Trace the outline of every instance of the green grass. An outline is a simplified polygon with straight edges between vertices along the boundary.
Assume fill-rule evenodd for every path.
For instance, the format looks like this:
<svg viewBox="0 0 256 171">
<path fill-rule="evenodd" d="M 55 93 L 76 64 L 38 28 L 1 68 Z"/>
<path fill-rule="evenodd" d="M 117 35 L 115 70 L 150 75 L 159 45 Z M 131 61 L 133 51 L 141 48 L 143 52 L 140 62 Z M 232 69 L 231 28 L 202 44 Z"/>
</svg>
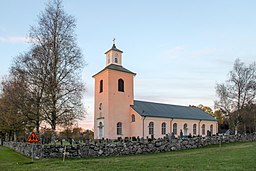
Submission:
<svg viewBox="0 0 256 171">
<path fill-rule="evenodd" d="M 115 157 L 75 159 L 68 159 L 64 162 L 60 159 L 49 159 L 35 160 L 31 162 L 32 160 L 9 149 L 8 148 L 0 147 L 0 171 L 17 170 L 44 170 L 48 171 L 55 170 L 92 170 L 94 171 L 99 170 L 146 170 L 158 171 L 165 170 L 196 170 L 194 171 L 203 170 L 243 170 L 250 171 L 256 170 L 256 142 L 247 142 L 245 143 L 239 143 L 225 144 L 220 148 L 217 146 L 212 146 L 204 148 L 171 152 L 128 156 Z"/>
</svg>

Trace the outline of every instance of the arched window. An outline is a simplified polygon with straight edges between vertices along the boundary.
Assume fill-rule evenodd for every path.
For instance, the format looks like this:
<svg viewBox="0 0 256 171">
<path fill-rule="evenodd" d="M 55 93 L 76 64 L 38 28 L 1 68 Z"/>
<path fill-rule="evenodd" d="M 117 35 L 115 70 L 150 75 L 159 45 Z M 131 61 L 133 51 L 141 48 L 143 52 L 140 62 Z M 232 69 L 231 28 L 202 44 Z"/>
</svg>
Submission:
<svg viewBox="0 0 256 171">
<path fill-rule="evenodd" d="M 210 131 L 212 135 L 213 133 L 213 125 L 210 125 Z"/>
<path fill-rule="evenodd" d="M 103 127 L 103 123 L 101 122 L 99 122 L 99 128 L 102 128 Z"/>
<path fill-rule="evenodd" d="M 203 124 L 202 127 L 202 135 L 205 135 L 205 124 Z"/>
<path fill-rule="evenodd" d="M 166 123 L 164 121 L 162 124 L 162 135 L 165 135 L 166 133 Z"/>
<path fill-rule="evenodd" d="M 100 93 L 103 92 L 103 80 L 100 80 Z"/>
<path fill-rule="evenodd" d="M 118 59 L 116 57 L 115 59 L 115 63 L 118 63 Z"/>
<path fill-rule="evenodd" d="M 189 126 L 185 123 L 183 127 L 184 131 L 188 129 L 187 127 Z"/>
<path fill-rule="evenodd" d="M 197 133 L 197 125 L 195 124 L 193 124 L 193 135 L 196 135 Z"/>
<path fill-rule="evenodd" d="M 124 83 L 123 79 L 119 79 L 118 82 L 118 91 L 123 92 L 124 92 Z"/>
<path fill-rule="evenodd" d="M 131 121 L 134 122 L 135 122 L 135 115 L 133 113 L 131 116 Z"/>
<path fill-rule="evenodd" d="M 154 124 L 155 123 L 151 122 L 149 124 L 149 135 L 154 135 Z"/>
<path fill-rule="evenodd" d="M 186 122 L 183 126 L 183 129 L 184 135 L 187 135 L 188 126 Z"/>
<path fill-rule="evenodd" d="M 123 123 L 119 122 L 117 124 L 117 135 L 122 135 L 122 124 Z"/>
<path fill-rule="evenodd" d="M 173 132 L 176 136 L 177 134 L 177 123 L 174 123 L 173 126 Z"/>
</svg>

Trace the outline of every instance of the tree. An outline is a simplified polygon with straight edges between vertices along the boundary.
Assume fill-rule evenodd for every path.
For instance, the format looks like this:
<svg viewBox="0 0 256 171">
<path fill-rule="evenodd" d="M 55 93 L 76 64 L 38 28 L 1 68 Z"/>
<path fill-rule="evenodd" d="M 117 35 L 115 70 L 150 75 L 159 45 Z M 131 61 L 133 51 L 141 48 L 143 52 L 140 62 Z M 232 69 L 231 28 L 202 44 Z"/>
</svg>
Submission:
<svg viewBox="0 0 256 171">
<path fill-rule="evenodd" d="M 89 129 L 85 130 L 84 135 L 83 135 L 85 139 L 86 140 L 90 140 L 94 139 L 94 134 L 93 130 L 87 130 Z"/>
<path fill-rule="evenodd" d="M 206 112 L 212 116 L 217 120 L 218 124 L 218 128 L 220 129 L 224 123 L 224 115 L 222 111 L 220 110 L 216 110 L 213 112 L 212 108 L 211 108 L 207 106 L 205 106 L 201 104 L 200 104 L 197 106 L 191 105 L 191 107 L 195 107 L 200 109 L 204 111 L 205 112 Z"/>
<path fill-rule="evenodd" d="M 220 110 L 215 110 L 213 114 L 213 115 L 216 119 L 218 123 L 218 127 L 220 131 L 224 126 L 224 124 L 225 118 L 223 112 Z"/>
<path fill-rule="evenodd" d="M 256 94 L 256 64 L 254 63 L 253 63 L 248 66 L 247 66 L 242 62 L 238 59 L 235 60 L 234 66 L 232 71 L 229 72 L 228 79 L 225 83 L 217 84 L 216 87 L 216 93 L 218 98 L 219 98 L 215 103 L 215 107 L 220 109 L 227 113 L 227 117 L 228 115 L 230 122 L 230 126 L 234 127 L 235 134 L 237 134 L 240 122 L 242 121 L 241 118 L 241 112 L 244 108 L 246 106 L 254 102 Z"/>
<path fill-rule="evenodd" d="M 75 142 L 79 142 L 79 140 L 82 141 L 83 139 L 83 134 L 82 136 L 83 129 L 78 127 L 74 127 L 72 132 L 72 136 L 75 141 Z"/>
<path fill-rule="evenodd" d="M 246 106 L 241 110 L 241 122 L 242 120 L 240 127 L 240 129 L 244 131 L 244 132 L 251 133 L 256 132 L 256 104 L 250 104 Z"/>
<path fill-rule="evenodd" d="M 44 12 L 39 17 L 39 21 L 38 26 L 31 28 L 30 35 L 31 40 L 33 40 L 33 44 L 40 47 L 43 51 L 42 53 L 46 56 L 48 61 L 45 70 L 46 78 L 44 92 L 45 98 L 43 107 L 44 119 L 46 122 L 50 124 L 53 131 L 52 141 L 55 142 L 55 134 L 56 126 L 63 124 L 82 117 L 84 113 L 81 100 L 84 88 L 80 76 L 84 63 L 80 49 L 76 46 L 76 38 L 74 34 L 75 23 L 75 19 L 71 16 L 65 13 L 61 4 L 61 1 L 57 0 L 48 4 Z"/>
<path fill-rule="evenodd" d="M 212 109 L 210 107 L 202 105 L 202 104 L 197 105 L 199 106 L 190 105 L 190 107 L 198 108 L 205 112 L 206 112 L 212 116 L 215 117 L 215 116 Z"/>
<path fill-rule="evenodd" d="M 27 79 L 23 79 L 23 82 L 25 82 L 27 86 L 26 90 L 27 92 L 26 101 L 26 105 L 22 106 L 26 111 L 25 115 L 30 121 L 30 125 L 35 125 L 36 129 L 36 132 L 39 133 L 39 129 L 43 114 L 42 107 L 44 103 L 44 93 L 47 76 L 46 71 L 47 71 L 47 67 L 49 63 L 48 57 L 44 54 L 44 50 L 39 46 L 35 46 L 37 47 L 34 47 L 28 52 L 22 55 L 19 55 L 16 59 L 11 71 L 16 77 L 20 75 L 21 75 Z"/>
<path fill-rule="evenodd" d="M 22 80 L 24 79 L 17 79 L 13 76 L 11 75 L 1 82 L 2 88 L 2 92 L 0 96 L 0 127 L 1 137 L 2 139 L 4 134 L 8 134 L 9 136 L 9 140 L 13 140 L 16 141 L 16 134 L 18 130 L 22 129 L 26 125 L 27 121 L 25 117 L 24 116 L 24 112 L 25 112 L 22 107 L 25 103 L 24 94 L 26 94 L 26 86 Z"/>
</svg>

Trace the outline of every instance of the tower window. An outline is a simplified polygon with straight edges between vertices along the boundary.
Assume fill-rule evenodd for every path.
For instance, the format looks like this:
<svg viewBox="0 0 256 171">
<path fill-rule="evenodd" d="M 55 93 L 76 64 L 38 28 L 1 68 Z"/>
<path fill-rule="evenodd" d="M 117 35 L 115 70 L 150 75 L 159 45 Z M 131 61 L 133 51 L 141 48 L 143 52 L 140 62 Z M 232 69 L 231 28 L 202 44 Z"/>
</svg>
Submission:
<svg viewBox="0 0 256 171">
<path fill-rule="evenodd" d="M 118 91 L 123 92 L 124 92 L 124 83 L 123 79 L 119 79 L 118 82 Z"/>
<path fill-rule="evenodd" d="M 116 57 L 115 59 L 115 63 L 118 63 L 118 59 Z"/>
<path fill-rule="evenodd" d="M 134 122 L 135 122 L 135 115 L 133 113 L 131 116 L 131 121 Z"/>
<path fill-rule="evenodd" d="M 117 135 L 122 135 L 122 124 L 123 123 L 119 122 L 117 124 Z"/>
<path fill-rule="evenodd" d="M 100 80 L 100 93 L 103 92 L 103 80 Z"/>
</svg>

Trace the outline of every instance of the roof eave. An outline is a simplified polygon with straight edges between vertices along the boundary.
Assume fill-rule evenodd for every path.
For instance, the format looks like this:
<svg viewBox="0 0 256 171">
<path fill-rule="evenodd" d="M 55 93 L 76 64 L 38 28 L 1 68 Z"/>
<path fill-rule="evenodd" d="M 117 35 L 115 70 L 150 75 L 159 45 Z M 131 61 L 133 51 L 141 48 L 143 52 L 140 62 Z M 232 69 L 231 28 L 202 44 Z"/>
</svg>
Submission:
<svg viewBox="0 0 256 171">
<path fill-rule="evenodd" d="M 136 76 L 136 73 L 130 71 L 128 72 L 124 71 L 111 68 L 109 68 L 105 67 L 104 69 L 92 76 L 94 79 L 95 76 L 108 69 L 122 72 L 127 73 L 134 74 L 132 75 Z M 113 65 L 113 64 L 112 63 L 112 65 Z"/>
<path fill-rule="evenodd" d="M 105 52 L 106 55 L 109 51 L 113 50 L 113 51 L 117 51 L 122 53 L 124 52 L 116 48 L 114 49 L 113 48 Z"/>
<path fill-rule="evenodd" d="M 199 119 L 191 118 L 184 118 L 170 117 L 158 116 L 152 115 L 148 115 L 144 114 L 146 115 L 140 114 L 140 113 L 136 111 L 137 113 L 143 117 L 150 117 L 163 118 L 178 119 L 193 120 L 200 120 L 209 121 L 213 121 L 217 122 L 217 120 L 206 119 L 202 119 L 198 118 Z"/>
</svg>

